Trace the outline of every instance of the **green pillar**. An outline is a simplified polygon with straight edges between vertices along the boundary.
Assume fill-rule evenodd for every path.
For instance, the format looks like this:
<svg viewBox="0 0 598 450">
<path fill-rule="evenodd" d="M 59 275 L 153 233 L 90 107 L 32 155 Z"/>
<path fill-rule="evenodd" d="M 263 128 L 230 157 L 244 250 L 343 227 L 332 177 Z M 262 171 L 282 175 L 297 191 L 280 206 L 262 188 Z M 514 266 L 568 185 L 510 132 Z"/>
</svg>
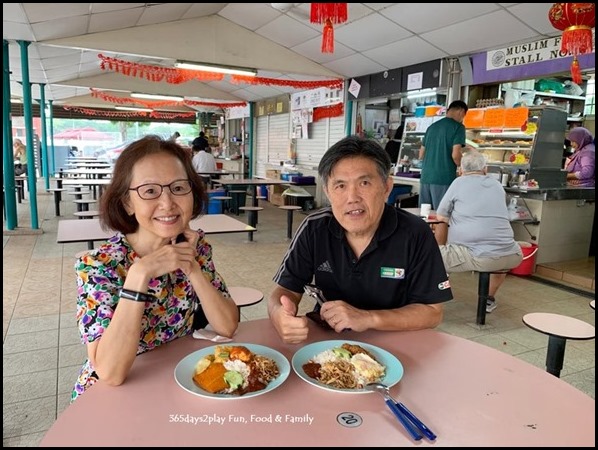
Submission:
<svg viewBox="0 0 598 450">
<path fill-rule="evenodd" d="M 51 147 L 51 156 L 52 154 L 51 163 L 51 171 L 54 176 L 56 172 L 56 166 L 55 161 L 56 157 L 54 145 L 54 140 L 53 135 L 54 137 L 53 126 L 53 110 L 52 106 L 53 100 L 48 100 L 49 112 L 49 119 Z"/>
<path fill-rule="evenodd" d="M 28 53 L 27 48 L 30 44 L 30 42 L 18 40 L 20 51 L 22 71 L 22 80 L 24 111 L 24 121 L 26 130 L 27 152 L 27 177 L 30 203 L 31 229 L 39 229 L 38 218 L 36 184 L 36 177 L 34 153 L 32 109 L 32 105 L 31 86 L 29 74 Z"/>
<path fill-rule="evenodd" d="M 249 116 L 247 120 L 247 126 L 244 132 L 248 133 L 248 137 L 246 141 L 246 151 L 248 151 L 249 156 L 250 160 L 249 169 L 249 178 L 253 178 L 253 173 L 255 162 L 254 156 L 253 135 L 253 126 L 254 110 L 255 102 L 249 102 Z M 245 141 L 245 135 L 241 138 Z"/>
<path fill-rule="evenodd" d="M 41 147 L 42 173 L 45 180 L 45 188 L 46 190 L 50 188 L 49 171 L 49 164 L 47 144 L 46 122 L 45 105 L 45 84 L 40 83 L 40 117 L 42 138 Z"/>
<path fill-rule="evenodd" d="M 346 108 L 345 109 L 345 132 L 346 136 L 347 136 L 351 135 L 352 123 L 353 112 L 354 102 L 350 100 L 347 100 L 345 104 Z"/>
<path fill-rule="evenodd" d="M 14 230 L 18 225 L 15 190 L 14 167 L 11 114 L 10 95 L 9 45 L 7 40 L 3 40 L 3 140 L 3 160 L 4 204 L 7 230 Z"/>
</svg>

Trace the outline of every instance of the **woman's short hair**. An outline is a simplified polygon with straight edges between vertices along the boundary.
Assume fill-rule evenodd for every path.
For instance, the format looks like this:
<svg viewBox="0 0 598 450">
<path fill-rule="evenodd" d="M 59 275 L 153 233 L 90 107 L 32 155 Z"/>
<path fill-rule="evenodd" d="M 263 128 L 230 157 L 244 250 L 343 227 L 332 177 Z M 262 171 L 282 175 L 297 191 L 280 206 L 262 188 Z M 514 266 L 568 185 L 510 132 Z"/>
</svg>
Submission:
<svg viewBox="0 0 598 450">
<path fill-rule="evenodd" d="M 388 154 L 376 141 L 369 139 L 360 137 L 356 135 L 352 135 L 344 138 L 331 146 L 325 153 L 320 161 L 318 168 L 318 173 L 325 187 L 326 186 L 330 175 L 336 164 L 345 158 L 358 157 L 364 157 L 374 162 L 381 177 L 385 181 L 389 176 L 391 164 L 390 158 Z"/>
<path fill-rule="evenodd" d="M 100 220 L 103 228 L 115 230 L 125 234 L 137 231 L 139 224 L 134 215 L 129 215 L 126 210 L 125 203 L 133 191 L 129 190 L 134 168 L 139 161 L 148 156 L 162 153 L 172 156 L 181 161 L 192 187 L 193 203 L 192 219 L 196 218 L 204 211 L 204 207 L 207 203 L 207 196 L 203 182 L 193 167 L 189 153 L 178 144 L 154 135 L 148 135 L 128 145 L 118 158 L 113 171 L 112 181 L 101 197 L 100 208 Z"/>
<path fill-rule="evenodd" d="M 467 172 L 482 171 L 486 167 L 487 163 L 487 157 L 482 153 L 476 150 L 469 150 L 463 154 L 461 161 L 461 168 L 463 172 Z"/>
</svg>

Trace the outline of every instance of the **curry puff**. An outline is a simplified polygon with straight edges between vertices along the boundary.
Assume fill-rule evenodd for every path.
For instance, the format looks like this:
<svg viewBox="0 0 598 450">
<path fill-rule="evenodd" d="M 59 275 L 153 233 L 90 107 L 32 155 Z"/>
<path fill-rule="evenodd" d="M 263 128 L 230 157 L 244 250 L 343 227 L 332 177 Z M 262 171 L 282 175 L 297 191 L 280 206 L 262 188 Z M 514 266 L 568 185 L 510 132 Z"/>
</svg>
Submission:
<svg viewBox="0 0 598 450">
<path fill-rule="evenodd" d="M 240 395 L 265 389 L 269 382 L 278 377 L 280 373 L 275 361 L 269 358 L 255 354 L 243 346 L 216 346 L 213 354 L 207 355 L 198 361 L 193 378 L 194 382 L 201 388 L 213 394 L 225 394 Z"/>
</svg>

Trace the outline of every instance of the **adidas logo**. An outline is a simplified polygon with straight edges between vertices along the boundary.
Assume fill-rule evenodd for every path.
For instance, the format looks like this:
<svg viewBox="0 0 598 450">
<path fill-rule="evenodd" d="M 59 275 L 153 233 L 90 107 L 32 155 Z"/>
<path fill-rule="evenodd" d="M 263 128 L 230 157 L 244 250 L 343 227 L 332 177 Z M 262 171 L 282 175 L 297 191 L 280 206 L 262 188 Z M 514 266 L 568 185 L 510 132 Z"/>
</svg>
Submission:
<svg viewBox="0 0 598 450">
<path fill-rule="evenodd" d="M 330 264 L 328 260 L 327 260 L 321 264 L 317 269 L 317 271 L 333 273 L 333 271 Z"/>
</svg>

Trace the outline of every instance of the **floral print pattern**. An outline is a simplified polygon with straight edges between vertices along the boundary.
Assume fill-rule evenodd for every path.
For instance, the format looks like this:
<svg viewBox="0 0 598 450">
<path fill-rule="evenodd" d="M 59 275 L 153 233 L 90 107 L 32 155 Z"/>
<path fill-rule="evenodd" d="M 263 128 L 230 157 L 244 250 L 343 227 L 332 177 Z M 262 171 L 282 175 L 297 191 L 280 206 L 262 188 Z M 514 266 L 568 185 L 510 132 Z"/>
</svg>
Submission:
<svg viewBox="0 0 598 450">
<path fill-rule="evenodd" d="M 123 234 L 117 233 L 100 247 L 87 253 L 76 261 L 75 268 L 77 275 L 77 320 L 82 342 L 86 344 L 99 340 L 109 325 L 120 299 L 119 294 L 131 265 L 140 258 L 132 248 Z M 156 299 L 147 303 L 142 320 L 142 327 L 137 354 L 143 353 L 175 339 L 192 333 L 193 318 L 195 309 L 201 309 L 200 301 L 185 274 L 181 270 L 151 279 L 148 286 L 148 293 Z M 200 229 L 196 259 L 214 287 L 223 293 L 225 297 L 230 297 L 224 281 L 215 269 L 212 257 L 212 247 L 205 239 L 205 233 Z M 97 381 L 98 377 L 88 358 L 80 371 L 71 396 L 71 403 Z"/>
</svg>

